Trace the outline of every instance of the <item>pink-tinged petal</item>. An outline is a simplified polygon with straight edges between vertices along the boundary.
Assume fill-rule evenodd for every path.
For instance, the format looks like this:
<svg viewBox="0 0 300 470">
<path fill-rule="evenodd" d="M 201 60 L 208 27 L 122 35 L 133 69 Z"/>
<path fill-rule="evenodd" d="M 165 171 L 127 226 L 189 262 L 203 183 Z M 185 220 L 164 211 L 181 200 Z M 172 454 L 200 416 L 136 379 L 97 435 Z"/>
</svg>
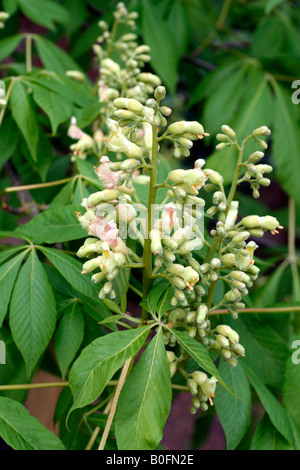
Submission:
<svg viewBox="0 0 300 470">
<path fill-rule="evenodd" d="M 103 184 L 105 188 L 110 189 L 114 189 L 116 188 L 119 177 L 119 172 L 114 172 L 109 168 L 110 162 L 110 160 L 106 157 L 102 157 L 100 161 L 101 161 L 101 163 L 95 170 L 98 177 Z"/>
<path fill-rule="evenodd" d="M 72 117 L 71 121 L 71 125 L 69 126 L 68 133 L 67 133 L 70 138 L 77 140 L 81 139 L 84 135 L 85 133 L 77 126 L 76 122 L 77 122 L 75 117 Z"/>
</svg>

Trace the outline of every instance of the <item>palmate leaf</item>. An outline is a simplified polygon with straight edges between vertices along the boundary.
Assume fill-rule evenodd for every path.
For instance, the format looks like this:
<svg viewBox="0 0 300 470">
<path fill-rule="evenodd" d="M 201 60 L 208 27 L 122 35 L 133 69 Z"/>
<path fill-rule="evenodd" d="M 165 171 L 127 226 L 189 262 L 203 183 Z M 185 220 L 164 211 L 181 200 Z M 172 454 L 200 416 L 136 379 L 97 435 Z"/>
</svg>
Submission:
<svg viewBox="0 0 300 470">
<path fill-rule="evenodd" d="M 0 327 L 1 327 L 7 311 L 7 309 L 16 278 L 18 274 L 21 263 L 28 251 L 29 250 L 25 250 L 11 259 L 0 267 Z"/>
<path fill-rule="evenodd" d="M 75 300 L 68 304 L 64 311 L 63 317 L 60 321 L 57 331 L 55 335 L 54 344 L 55 351 L 61 372 L 63 377 L 65 377 L 66 371 L 78 351 L 84 336 L 84 318 L 78 302 Z"/>
<path fill-rule="evenodd" d="M 107 383 L 113 375 L 125 362 L 128 359 L 135 355 L 140 349 L 145 341 L 151 327 L 147 326 L 135 329 L 111 333 L 95 340 L 83 350 L 71 369 L 69 376 L 70 387 L 74 398 L 74 403 L 70 412 L 78 408 L 81 408 L 91 403 L 100 395 Z"/>
<path fill-rule="evenodd" d="M 161 440 L 163 436 L 163 429 L 170 410 L 172 395 L 170 375 L 170 368 L 163 342 L 161 328 L 158 332 L 144 352 L 128 378 L 121 392 L 117 407 L 115 424 L 118 447 L 121 450 L 148 450 L 155 449 L 157 445 Z"/>
<path fill-rule="evenodd" d="M 43 426 L 36 418 L 32 417 L 26 409 L 20 403 L 8 398 L 0 397 L 0 435 L 10 447 L 16 450 L 65 450 L 64 446 L 57 436 L 56 436 Z"/>
<path fill-rule="evenodd" d="M 175 337 L 183 348 L 196 362 L 203 369 L 210 374 L 216 377 L 216 378 L 223 387 L 231 393 L 232 392 L 224 381 L 205 347 L 198 343 L 194 338 L 190 337 L 187 333 L 174 329 L 170 329 L 170 331 Z"/>
<path fill-rule="evenodd" d="M 239 364 L 233 368 L 229 366 L 227 362 L 221 361 L 218 370 L 234 394 L 241 398 L 239 399 L 236 398 L 225 389 L 218 384 L 216 390 L 214 402 L 217 413 L 225 432 L 227 444 L 227 449 L 234 450 L 243 437 L 249 426 L 251 421 L 251 396 L 249 384 L 242 369 Z"/>
<path fill-rule="evenodd" d="M 10 327 L 15 342 L 18 348 L 21 352 L 26 364 L 27 375 L 30 377 L 41 355 L 46 348 L 51 338 L 55 328 L 56 320 L 56 313 L 55 300 L 45 272 L 42 265 L 37 256 L 36 252 L 32 250 L 28 259 L 21 269 L 13 293 L 10 308 Z"/>
</svg>

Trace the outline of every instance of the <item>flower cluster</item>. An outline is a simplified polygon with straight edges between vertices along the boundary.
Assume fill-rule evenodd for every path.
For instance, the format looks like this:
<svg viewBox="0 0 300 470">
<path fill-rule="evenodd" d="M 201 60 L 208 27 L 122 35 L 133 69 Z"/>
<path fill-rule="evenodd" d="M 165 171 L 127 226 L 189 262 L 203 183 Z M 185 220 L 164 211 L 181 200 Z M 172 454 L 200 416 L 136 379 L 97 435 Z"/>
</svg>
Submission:
<svg viewBox="0 0 300 470">
<path fill-rule="evenodd" d="M 246 142 L 252 139 L 265 149 L 267 145 L 262 138 L 271 134 L 267 127 L 256 128 L 240 145 L 233 129 L 226 125 L 222 126 L 222 133 L 217 136 L 219 150 L 233 144 L 238 151 L 238 160 L 230 191 L 226 194 L 222 176 L 217 171 L 207 168 L 203 159 L 196 160 L 193 170 L 176 169 L 169 172 L 165 181 L 159 182 L 160 147 L 163 140 L 172 145 L 174 157 L 188 156 L 195 140 L 208 136 L 200 123 L 193 121 L 166 122 L 173 110 L 161 104 L 165 96 L 165 90 L 157 76 L 141 72 L 140 68 L 148 59 L 146 46 L 137 46 L 135 34 L 123 35 L 117 42 L 105 23 L 101 22 L 103 33 L 95 47 L 99 58 L 102 72 L 99 84 L 99 99 L 108 103 L 100 119 L 104 127 L 99 164 L 94 171 L 105 188 L 92 194 L 81 203 L 86 210 L 83 216 L 78 212 L 78 220 L 90 237 L 78 251 L 78 256 L 88 258 L 83 267 L 83 273 L 93 272 L 92 281 L 101 285 L 98 297 L 115 299 L 113 282 L 123 268 L 143 269 L 144 298 L 148 293 L 152 284 L 161 278 L 167 279 L 173 292 L 169 307 L 160 320 L 165 327 L 163 335 L 172 375 L 178 371 L 182 373 L 193 396 L 192 413 L 200 408 L 204 411 L 214 395 L 217 380 L 197 370 L 188 375 L 180 365 L 186 359 L 172 332 L 172 327 L 180 327 L 210 350 L 218 354 L 233 367 L 237 364 L 237 359 L 245 354 L 237 333 L 227 325 L 215 325 L 210 316 L 221 307 L 226 308 L 235 319 L 245 306 L 242 300 L 258 276 L 259 270 L 254 261 L 254 254 L 257 244 L 251 237 L 259 238 L 268 230 L 275 234 L 280 226 L 275 217 L 250 215 L 239 220 L 238 214 L 239 204 L 235 197 L 236 186 L 243 181 L 249 181 L 256 198 L 259 185 L 267 185 L 264 174 L 270 172 L 271 166 L 259 163 L 264 154 L 259 151 L 252 153 L 247 160 L 243 160 Z M 78 155 L 86 153 L 89 147 L 95 146 L 95 139 L 85 134 L 73 122 L 68 134 L 79 140 L 73 149 Z M 213 225 L 209 239 L 205 239 L 203 230 L 205 201 L 200 197 L 201 191 L 212 193 L 211 203 L 206 212 Z M 133 26 L 136 15 L 127 11 L 123 4 L 119 4 L 115 17 L 117 22 L 124 22 Z M 143 184 L 149 192 L 148 207 L 142 205 L 136 190 L 136 182 Z M 107 56 L 111 50 L 119 51 L 125 64 L 124 70 Z M 223 298 L 216 304 L 213 299 L 217 282 L 226 286 Z M 132 237 L 141 246 L 135 250 L 129 249 Z M 164 196 L 158 200 L 158 193 L 164 188 Z M 182 352 L 178 358 L 172 348 Z M 108 152 L 114 153 L 116 157 L 108 157 Z"/>
</svg>

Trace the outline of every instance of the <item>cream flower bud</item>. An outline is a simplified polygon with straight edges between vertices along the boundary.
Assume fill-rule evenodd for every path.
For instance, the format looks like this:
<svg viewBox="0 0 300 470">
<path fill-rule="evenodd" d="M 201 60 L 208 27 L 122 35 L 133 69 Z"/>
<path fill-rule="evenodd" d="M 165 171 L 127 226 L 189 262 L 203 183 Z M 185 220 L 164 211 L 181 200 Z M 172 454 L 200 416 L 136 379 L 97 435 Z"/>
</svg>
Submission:
<svg viewBox="0 0 300 470">
<path fill-rule="evenodd" d="M 83 264 L 83 273 L 89 273 L 93 271 L 98 268 L 99 268 L 102 258 L 100 255 L 99 257 L 89 260 Z"/>
<path fill-rule="evenodd" d="M 245 273 L 241 271 L 233 271 L 230 273 L 230 277 L 231 275 L 232 279 L 234 279 L 238 281 L 241 281 L 247 284 L 251 281 L 250 277 Z"/>
<path fill-rule="evenodd" d="M 142 54 L 146 53 L 150 51 L 150 47 L 146 45 L 142 45 L 138 46 L 135 50 L 135 53 L 138 54 Z"/>
<path fill-rule="evenodd" d="M 173 123 L 169 126 L 168 131 L 170 134 L 181 135 L 179 134 L 190 133 L 196 135 L 200 135 L 204 134 L 204 131 L 203 126 L 199 123 L 195 121 L 179 121 L 174 123 Z"/>
<path fill-rule="evenodd" d="M 275 230 L 279 227 L 279 223 L 277 219 L 275 217 L 271 216 L 263 216 L 265 217 L 260 217 L 260 227 L 265 230 L 271 230 L 271 231 Z"/>
<path fill-rule="evenodd" d="M 265 126 L 261 126 L 253 131 L 252 134 L 254 136 L 268 136 L 272 133 L 271 132 L 269 128 Z"/>
<path fill-rule="evenodd" d="M 159 86 L 161 83 L 161 81 L 159 77 L 151 73 L 140 73 L 137 77 L 138 80 L 142 82 L 147 83 L 153 86 Z"/>
<path fill-rule="evenodd" d="M 166 94 L 166 90 L 164 86 L 159 86 L 155 89 L 154 96 L 158 101 L 160 101 L 164 99 Z"/>
<path fill-rule="evenodd" d="M 105 273 L 101 272 L 97 272 L 99 273 L 95 273 L 91 278 L 92 282 L 96 284 L 103 281 L 104 280 L 106 276 Z"/>
<path fill-rule="evenodd" d="M 79 81 L 83 81 L 85 79 L 85 75 L 79 71 L 77 70 L 69 70 L 66 72 L 66 76 L 70 78 L 72 78 Z"/>
<path fill-rule="evenodd" d="M 119 64 L 115 62 L 111 59 L 109 58 L 107 58 L 101 61 L 101 67 L 109 70 L 114 73 L 118 73 L 120 72 L 120 68 Z"/>
<path fill-rule="evenodd" d="M 264 153 L 260 151 L 257 151 L 253 153 L 249 156 L 249 161 L 253 163 L 257 163 L 259 161 L 264 157 Z"/>
<path fill-rule="evenodd" d="M 241 221 L 241 224 L 245 226 L 247 228 L 253 228 L 260 227 L 260 217 L 258 216 L 246 216 L 248 217 L 244 217 Z"/>
<path fill-rule="evenodd" d="M 172 114 L 172 109 L 166 106 L 161 106 L 160 109 L 161 113 L 165 116 L 167 117 L 170 116 L 171 112 Z"/>
<path fill-rule="evenodd" d="M 196 371 L 192 373 L 192 378 L 195 382 L 197 385 L 201 386 L 208 378 L 208 377 L 204 372 L 198 371 Z"/>
<path fill-rule="evenodd" d="M 204 304 L 203 304 L 199 306 L 197 311 L 197 315 L 196 319 L 197 323 L 201 325 L 205 320 L 208 313 L 208 309 L 206 305 Z"/>
<path fill-rule="evenodd" d="M 107 189 L 107 190 L 100 191 L 92 194 L 88 197 L 87 202 L 88 206 L 93 206 L 97 205 L 102 202 L 108 202 L 118 198 L 119 194 L 120 193 L 116 190 L 111 190 Z"/>
<path fill-rule="evenodd" d="M 231 341 L 234 343 L 239 342 L 239 336 L 237 332 L 233 330 L 230 326 L 226 325 L 219 325 L 216 327 L 216 331 L 220 334 L 225 336 Z"/>
<path fill-rule="evenodd" d="M 219 173 L 215 171 L 210 169 L 206 169 L 205 172 L 207 175 L 211 183 L 212 183 L 219 186 L 219 185 L 223 183 L 223 178 Z"/>
<path fill-rule="evenodd" d="M 235 236 L 233 237 L 232 242 L 234 244 L 238 244 L 242 242 L 247 240 L 250 236 L 250 233 L 246 231 L 242 231 L 244 232 L 241 232 Z"/>
<path fill-rule="evenodd" d="M 220 334 L 216 336 L 216 339 L 222 348 L 229 348 L 230 344 L 229 341 L 224 335 Z"/>
<path fill-rule="evenodd" d="M 213 396 L 215 392 L 217 381 L 218 380 L 214 377 L 210 377 L 212 378 L 206 380 L 206 381 L 201 384 L 201 388 L 204 394 L 208 396 L 209 397 Z"/>
<path fill-rule="evenodd" d="M 235 139 L 236 135 L 236 134 L 232 128 L 227 125 L 223 125 L 221 128 L 223 133 L 232 139 Z"/>
</svg>

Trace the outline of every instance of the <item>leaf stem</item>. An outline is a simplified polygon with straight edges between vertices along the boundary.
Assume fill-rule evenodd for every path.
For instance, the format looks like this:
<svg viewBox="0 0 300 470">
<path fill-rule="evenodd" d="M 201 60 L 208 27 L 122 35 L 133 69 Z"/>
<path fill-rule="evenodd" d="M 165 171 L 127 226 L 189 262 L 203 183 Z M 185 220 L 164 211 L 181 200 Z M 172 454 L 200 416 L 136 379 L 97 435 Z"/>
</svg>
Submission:
<svg viewBox="0 0 300 470">
<path fill-rule="evenodd" d="M 286 313 L 291 312 L 300 311 L 300 306 L 290 306 L 286 307 L 277 307 L 271 308 L 273 307 L 257 308 L 246 308 L 242 310 L 238 310 L 238 314 L 245 313 Z M 226 309 L 218 309 L 214 310 L 210 310 L 209 315 L 227 314 L 230 312 Z"/>
<path fill-rule="evenodd" d="M 121 375 L 117 385 L 114 397 L 112 401 L 108 417 L 106 424 L 100 443 L 98 450 L 104 450 L 104 449 L 112 423 L 115 414 L 116 408 L 120 393 L 125 382 L 128 370 L 130 366 L 132 359 L 133 358 L 129 358 L 125 363 L 122 369 Z"/>
</svg>

